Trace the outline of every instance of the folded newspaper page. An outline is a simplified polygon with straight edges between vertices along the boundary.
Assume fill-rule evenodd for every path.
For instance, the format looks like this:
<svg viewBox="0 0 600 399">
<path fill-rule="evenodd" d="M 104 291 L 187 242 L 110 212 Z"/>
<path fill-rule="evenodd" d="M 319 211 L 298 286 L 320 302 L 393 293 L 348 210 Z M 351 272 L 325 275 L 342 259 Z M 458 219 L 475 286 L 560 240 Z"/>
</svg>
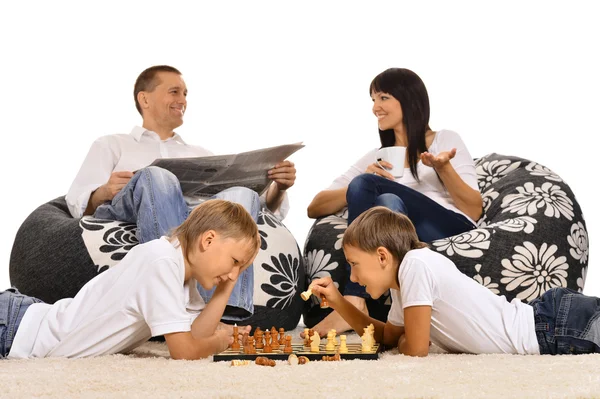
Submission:
<svg viewBox="0 0 600 399">
<path fill-rule="evenodd" d="M 300 149 L 305 146 L 301 143 L 295 143 L 256 150 L 237 154 L 186 158 L 167 158 L 157 159 L 150 165 L 160 167 L 169 170 L 179 179 L 183 195 L 187 197 L 210 197 L 230 187 L 239 186 L 250 188 L 260 194 L 264 193 L 272 180 L 268 178 L 267 172 L 278 163 L 283 161 Z"/>
</svg>

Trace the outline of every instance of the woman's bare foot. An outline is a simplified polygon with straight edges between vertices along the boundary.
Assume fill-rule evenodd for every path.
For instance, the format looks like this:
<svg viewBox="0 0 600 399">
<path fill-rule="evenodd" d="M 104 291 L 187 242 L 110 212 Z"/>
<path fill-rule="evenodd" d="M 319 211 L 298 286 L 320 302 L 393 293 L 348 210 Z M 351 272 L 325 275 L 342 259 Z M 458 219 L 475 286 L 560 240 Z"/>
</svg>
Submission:
<svg viewBox="0 0 600 399">
<path fill-rule="evenodd" d="M 320 322 L 311 329 L 319 333 L 320 337 L 325 337 L 330 329 L 335 329 L 337 334 L 352 330 L 351 326 L 335 311 L 333 311 Z M 345 296 L 343 297 L 364 313 L 368 315 L 368 311 L 365 299 L 357 296 Z M 304 339 L 304 332 L 300 332 L 300 336 Z"/>
</svg>

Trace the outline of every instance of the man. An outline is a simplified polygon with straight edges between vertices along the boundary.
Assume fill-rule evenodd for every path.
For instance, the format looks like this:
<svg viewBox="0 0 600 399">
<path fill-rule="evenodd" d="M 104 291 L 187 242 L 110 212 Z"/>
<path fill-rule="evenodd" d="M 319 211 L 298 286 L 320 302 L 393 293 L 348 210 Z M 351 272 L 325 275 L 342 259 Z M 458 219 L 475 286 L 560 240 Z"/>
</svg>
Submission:
<svg viewBox="0 0 600 399">
<path fill-rule="evenodd" d="M 137 224 L 137 236 L 140 243 L 159 238 L 184 221 L 194 205 L 199 203 L 198 199 L 183 197 L 178 180 L 172 173 L 160 168 L 148 167 L 156 158 L 195 157 L 213 155 L 210 151 L 198 146 L 188 145 L 174 130 L 183 124 L 183 119 L 187 106 L 187 88 L 180 72 L 174 67 L 162 65 L 148 68 L 139 75 L 134 86 L 134 96 L 136 107 L 143 119 L 142 126 L 135 126 L 130 134 L 119 134 L 104 136 L 94 142 L 66 197 L 67 204 L 73 217 L 92 215 L 97 218 L 131 222 Z M 273 182 L 259 201 L 254 191 L 241 187 L 230 188 L 213 197 L 241 203 L 256 220 L 261 203 L 281 218 L 285 217 L 288 207 L 286 190 L 294 185 L 296 171 L 292 162 L 284 161 L 269 171 L 269 176 Z M 228 304 L 228 315 L 230 319 L 244 318 L 252 314 L 253 278 L 253 268 L 251 267 L 241 274 Z M 198 286 L 205 301 L 213 294 Z"/>
</svg>

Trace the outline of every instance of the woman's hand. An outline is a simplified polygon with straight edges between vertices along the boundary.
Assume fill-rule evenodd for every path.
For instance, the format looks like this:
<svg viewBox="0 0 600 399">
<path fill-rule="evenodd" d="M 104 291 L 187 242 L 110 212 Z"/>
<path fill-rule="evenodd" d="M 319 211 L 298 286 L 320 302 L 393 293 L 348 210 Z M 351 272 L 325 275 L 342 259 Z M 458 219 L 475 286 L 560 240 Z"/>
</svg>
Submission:
<svg viewBox="0 0 600 399">
<path fill-rule="evenodd" d="M 423 152 L 421 155 L 421 160 L 423 164 L 427 166 L 432 167 L 437 170 L 441 169 L 448 164 L 451 159 L 456 155 L 456 148 L 451 149 L 453 150 L 441 152 L 436 155 L 434 155 L 428 152 Z"/>
<path fill-rule="evenodd" d="M 383 168 L 393 169 L 393 165 L 388 162 L 384 161 L 380 161 L 379 163 L 376 162 L 368 166 L 365 173 L 370 174 L 374 174 L 391 180 L 395 180 L 394 176 Z"/>
</svg>

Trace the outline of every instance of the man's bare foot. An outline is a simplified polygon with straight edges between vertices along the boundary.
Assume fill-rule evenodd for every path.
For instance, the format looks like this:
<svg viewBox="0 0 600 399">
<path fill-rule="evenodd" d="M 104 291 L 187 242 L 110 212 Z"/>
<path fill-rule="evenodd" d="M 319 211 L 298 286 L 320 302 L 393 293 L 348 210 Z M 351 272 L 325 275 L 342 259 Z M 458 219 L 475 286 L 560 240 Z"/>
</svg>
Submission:
<svg viewBox="0 0 600 399">
<path fill-rule="evenodd" d="M 231 336 L 233 333 L 233 325 L 230 325 L 225 323 L 219 322 L 219 323 L 216 328 L 216 330 L 226 330 Z M 246 332 L 250 333 L 251 329 L 251 326 L 247 325 L 249 326 L 238 326 L 238 331 L 240 338 Z"/>
<path fill-rule="evenodd" d="M 320 322 L 311 329 L 319 333 L 320 337 L 325 337 L 330 329 L 335 329 L 337 334 L 352 330 L 351 326 L 335 311 L 333 311 Z M 368 311 L 365 299 L 357 296 L 345 296 L 343 297 L 364 313 L 368 315 Z M 300 332 L 300 336 L 304 339 L 304 332 Z"/>
</svg>

